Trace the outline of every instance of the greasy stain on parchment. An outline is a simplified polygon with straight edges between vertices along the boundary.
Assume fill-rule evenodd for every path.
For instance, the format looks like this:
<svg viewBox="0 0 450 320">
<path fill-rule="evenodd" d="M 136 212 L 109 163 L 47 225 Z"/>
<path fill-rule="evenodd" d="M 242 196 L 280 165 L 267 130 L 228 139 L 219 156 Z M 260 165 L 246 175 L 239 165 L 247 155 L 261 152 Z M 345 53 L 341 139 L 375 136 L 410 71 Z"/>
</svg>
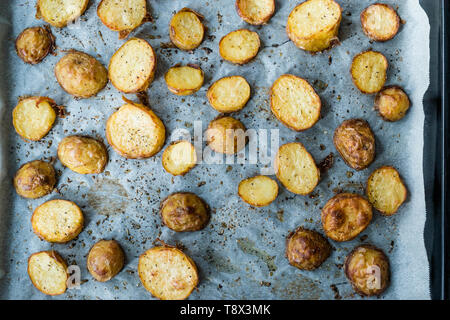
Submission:
<svg viewBox="0 0 450 320">
<path fill-rule="evenodd" d="M 322 290 L 315 281 L 307 277 L 300 274 L 295 275 L 293 274 L 288 274 L 282 273 L 276 281 L 273 281 L 272 292 L 277 298 L 284 299 L 292 299 L 296 300 L 307 299 L 316 300 L 320 299 L 322 294 Z"/>
<path fill-rule="evenodd" d="M 96 213 L 104 215 L 115 215 L 119 214 L 124 213 L 127 208 L 128 204 L 128 194 L 126 190 L 119 181 L 111 179 L 104 178 L 96 181 L 90 190 L 88 194 L 88 202 L 90 206 L 94 209 Z"/>
<path fill-rule="evenodd" d="M 215 267 L 217 271 L 225 273 L 232 274 L 236 273 L 240 271 L 239 267 L 231 263 L 230 259 L 228 259 L 222 256 L 218 255 L 210 250 L 206 250 L 207 255 L 205 258 L 208 262 L 209 263 Z"/>
<path fill-rule="evenodd" d="M 274 272 L 278 269 L 274 262 L 275 256 L 271 256 L 264 251 L 255 247 L 255 243 L 247 238 L 239 238 L 238 240 L 237 238 L 237 243 L 240 250 L 247 254 L 255 256 L 262 260 L 264 262 L 265 262 L 270 272 Z"/>
</svg>

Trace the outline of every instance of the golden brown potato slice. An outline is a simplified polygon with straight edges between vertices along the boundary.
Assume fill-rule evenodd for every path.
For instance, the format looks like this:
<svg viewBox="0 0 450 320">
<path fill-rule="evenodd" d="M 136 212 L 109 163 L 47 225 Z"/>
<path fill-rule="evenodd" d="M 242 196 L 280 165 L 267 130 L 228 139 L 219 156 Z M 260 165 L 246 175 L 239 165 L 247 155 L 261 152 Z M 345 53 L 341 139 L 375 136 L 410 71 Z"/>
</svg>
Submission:
<svg viewBox="0 0 450 320">
<path fill-rule="evenodd" d="M 319 120 L 321 109 L 321 102 L 320 98 L 306 80 L 286 73 L 277 79 L 272 86 L 270 95 L 271 109 L 274 114 L 283 124 L 292 129 L 298 131 L 302 131 L 311 128 Z"/>
<path fill-rule="evenodd" d="M 138 270 L 139 276 L 145 288 L 154 296 L 162 300 L 183 300 L 187 298 L 198 284 L 199 280 L 197 268 L 193 260 L 177 248 L 169 247 L 155 247 L 148 250 L 139 257 Z"/>
<path fill-rule="evenodd" d="M 142 39 L 132 38 L 124 44 L 115 52 L 110 61 L 108 75 L 111 82 L 117 89 L 125 93 L 133 93 L 145 91 L 153 80 L 156 68 L 156 56 L 154 50 L 148 42 Z"/>
<path fill-rule="evenodd" d="M 273 202 L 276 198 L 278 194 L 278 186 L 277 182 L 267 176 L 259 175 L 240 181 L 238 189 L 238 193 L 242 200 L 249 204 L 253 206 L 260 207 L 266 206 Z"/>
<path fill-rule="evenodd" d="M 74 21 L 82 15 L 87 8 L 89 0 L 38 0 L 37 5 L 37 16 L 41 17 L 47 22 L 53 26 L 59 28 L 65 27 L 69 23 Z"/>
<path fill-rule="evenodd" d="M 343 193 L 335 196 L 328 201 L 323 208 L 321 214 L 322 225 L 327 237 L 331 238 L 332 240 L 340 242 L 352 240 L 367 228 L 372 219 L 372 205 L 363 197 L 357 194 Z"/>
<path fill-rule="evenodd" d="M 212 107 L 218 111 L 224 113 L 229 113 L 241 110 L 247 103 L 250 98 L 251 90 L 250 86 L 246 80 L 246 79 L 240 76 L 232 76 L 228 77 L 225 77 L 217 81 L 211 85 L 207 92 L 207 98 Z"/>
<path fill-rule="evenodd" d="M 401 87 L 397 86 L 388 86 L 378 93 L 375 99 L 375 108 L 379 113 L 382 118 L 387 121 L 397 121 L 402 119 L 406 114 L 410 106 L 410 101 L 408 96 Z"/>
<path fill-rule="evenodd" d="M 298 47 L 304 50 L 312 52 L 318 52 L 328 49 L 339 42 L 338 37 L 338 33 L 342 16 L 342 10 L 340 6 L 336 1 L 330 0 L 309 0 L 301 3 L 293 9 L 288 18 L 286 29 L 288 36 L 294 43 Z"/>
<path fill-rule="evenodd" d="M 405 201 L 407 197 L 407 189 L 403 182 L 403 181 L 396 169 L 390 166 L 384 166 L 374 171 L 368 179 L 366 192 L 369 200 L 375 208 L 383 214 L 389 216 L 395 214 L 399 208 Z"/>
<path fill-rule="evenodd" d="M 55 75 L 58 82 L 67 93 L 79 98 L 88 98 L 95 95 L 105 87 L 108 81 L 107 72 L 106 68 L 97 60 L 93 57 L 87 54 L 73 50 L 59 60 L 55 67 Z"/>
<path fill-rule="evenodd" d="M 379 92 L 384 87 L 388 66 L 388 61 L 384 55 L 378 52 L 372 51 L 366 51 L 354 56 L 351 67 L 351 76 L 355 85 L 362 93 L 371 94 Z"/>
<path fill-rule="evenodd" d="M 200 45 L 204 38 L 205 28 L 202 22 L 203 16 L 193 10 L 187 8 L 183 8 L 173 16 L 170 22 L 169 28 L 170 32 L 170 38 L 173 43 L 180 49 L 185 50 L 192 50 L 196 48 Z"/>
<path fill-rule="evenodd" d="M 36 208 L 32 216 L 31 221 L 34 233 L 40 238 L 46 241 L 56 243 L 64 243 L 75 239 L 82 230 L 84 225 L 84 218 L 81 209 L 73 202 L 65 200 L 52 200 L 44 203 Z"/>
<path fill-rule="evenodd" d="M 211 121 L 206 132 L 207 143 L 210 148 L 216 152 L 227 154 L 234 154 L 240 151 L 244 148 L 248 141 L 247 137 L 245 135 L 246 128 L 244 126 L 239 120 L 228 116 L 223 116 Z"/>
<path fill-rule="evenodd" d="M 144 105 L 138 104 L 124 98 L 125 104 L 117 111 L 111 115 L 106 124 L 106 137 L 109 143 L 117 153 L 124 157 L 132 159 L 139 159 L 151 157 L 160 151 L 165 141 L 165 127 L 163 123 L 154 112 Z"/>
<path fill-rule="evenodd" d="M 319 182 L 320 176 L 320 171 L 311 155 L 301 143 L 287 143 L 280 147 L 274 161 L 275 173 L 280 182 L 291 192 L 302 195 L 306 195 L 312 192 Z"/>
<path fill-rule="evenodd" d="M 268 22 L 275 12 L 275 0 L 236 0 L 236 9 L 240 17 L 249 24 L 256 25 L 266 24 Z"/>
<path fill-rule="evenodd" d="M 190 142 L 186 141 L 177 141 L 170 144 L 164 151 L 162 157 L 162 164 L 165 170 L 175 176 L 178 175 L 184 175 L 193 168 L 196 164 L 197 160 L 196 151 L 194 147 Z"/>
<path fill-rule="evenodd" d="M 89 252 L 87 259 L 87 267 L 90 273 L 97 281 L 104 282 L 108 281 L 118 274 L 122 269 L 124 265 L 124 253 L 121 247 L 117 241 L 113 240 L 101 240 L 92 246 Z"/>
<path fill-rule="evenodd" d="M 360 17 L 362 28 L 364 32 L 369 38 L 373 40 L 382 42 L 387 41 L 393 38 L 398 32 L 400 25 L 400 18 L 394 9 L 389 5 L 380 3 L 376 3 L 368 7 L 361 13 Z"/>
<path fill-rule="evenodd" d="M 169 69 L 165 76 L 165 80 L 168 88 L 171 92 L 177 95 L 190 95 L 198 91 L 202 87 L 204 80 L 204 74 L 202 70 L 199 66 L 195 65 L 189 65 L 185 66 L 176 66 Z"/>
<path fill-rule="evenodd" d="M 49 27 L 30 27 L 32 28 L 27 28 L 21 32 L 17 38 L 15 43 L 16 51 L 17 55 L 26 63 L 32 64 L 36 64 L 42 61 L 49 53 L 53 52 L 55 44 L 55 39 Z"/>
<path fill-rule="evenodd" d="M 148 16 L 146 0 L 130 0 L 126 1 L 108 0 L 102 0 L 97 8 L 97 15 L 105 26 L 114 31 L 119 31 L 119 40 L 127 37 L 129 33 L 145 22 L 145 18 Z"/>
<path fill-rule="evenodd" d="M 20 100 L 13 111 L 13 124 L 16 131 L 22 138 L 35 141 L 42 139 L 52 128 L 56 118 L 56 113 L 54 109 L 55 103 L 52 99 L 45 97 L 31 97 Z"/>
<path fill-rule="evenodd" d="M 59 295 L 64 293 L 67 288 L 67 281 L 69 277 L 67 269 L 67 265 L 61 256 L 56 251 L 50 250 L 52 251 L 42 251 L 31 255 L 28 260 L 28 274 L 33 284 L 38 290 L 47 295 Z"/>
<path fill-rule="evenodd" d="M 258 53 L 260 46 L 260 39 L 257 33 L 246 29 L 241 29 L 229 33 L 222 38 L 219 43 L 219 51 L 222 58 L 230 62 L 237 64 L 245 64 L 252 60 Z"/>
<path fill-rule="evenodd" d="M 390 283 L 390 271 L 389 260 L 382 250 L 375 247 L 375 246 L 366 244 L 355 247 L 347 257 L 344 266 L 344 271 L 354 290 L 359 294 L 365 296 L 374 296 L 382 294 L 386 290 Z"/>
<path fill-rule="evenodd" d="M 23 197 L 34 199 L 42 197 L 52 192 L 56 182 L 55 171 L 53 167 L 50 163 L 39 160 L 35 160 L 22 165 L 17 172 L 14 178 L 14 186 L 18 194 Z"/>
</svg>

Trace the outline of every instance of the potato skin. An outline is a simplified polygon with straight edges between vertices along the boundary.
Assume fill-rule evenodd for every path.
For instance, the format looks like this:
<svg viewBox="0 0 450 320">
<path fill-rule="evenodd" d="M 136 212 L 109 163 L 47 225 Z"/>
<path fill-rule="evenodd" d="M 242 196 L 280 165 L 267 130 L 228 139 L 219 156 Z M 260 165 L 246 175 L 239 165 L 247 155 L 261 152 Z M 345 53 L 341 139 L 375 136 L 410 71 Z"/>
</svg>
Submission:
<svg viewBox="0 0 450 320">
<path fill-rule="evenodd" d="M 65 261 L 61 256 L 59 253 L 54 250 L 48 250 L 50 251 L 45 251 L 37 252 L 31 255 L 28 259 L 28 263 L 27 272 L 33 285 L 37 289 L 41 292 L 47 295 L 53 296 L 62 294 L 66 291 L 67 287 L 66 283 L 68 278 L 69 278 L 69 275 L 67 271 L 67 265 Z M 32 267 L 31 263 L 34 257 L 38 255 L 43 255 L 41 254 L 45 254 L 47 255 L 52 259 L 53 259 L 56 264 L 58 264 L 63 267 L 66 271 L 66 278 L 63 289 L 62 291 L 52 293 L 44 291 L 44 288 L 41 288 L 33 277 L 32 274 Z"/>
<path fill-rule="evenodd" d="M 26 63 L 31 64 L 37 64 L 41 62 L 49 53 L 52 53 L 55 47 L 55 38 L 51 32 L 50 28 L 47 26 L 43 27 L 33 27 L 24 29 L 18 36 L 16 39 L 15 46 L 17 55 Z"/>
<path fill-rule="evenodd" d="M 382 3 L 376 3 L 363 10 L 360 16 L 361 24 L 363 31 L 367 37 L 375 41 L 382 42 L 390 40 L 396 36 L 400 27 L 400 18 L 394 9 L 390 6 L 386 4 Z M 393 13 L 395 18 L 393 24 L 391 20 L 379 22 L 387 25 L 393 29 L 388 35 L 379 34 L 374 30 L 370 30 L 369 21 L 370 11 L 377 7 L 381 8 L 380 7 Z"/>
<path fill-rule="evenodd" d="M 250 13 L 246 11 L 247 7 L 251 5 L 251 1 L 258 2 L 262 0 L 236 0 L 235 4 L 236 10 L 239 16 L 246 22 L 253 25 L 262 25 L 267 23 L 275 13 L 275 1 L 273 0 L 269 0 L 266 2 L 270 2 L 270 7 L 267 11 L 265 16 L 261 17 L 256 16 L 256 17 L 251 15 Z"/>
<path fill-rule="evenodd" d="M 373 162 L 375 155 L 375 137 L 369 125 L 365 120 L 359 119 L 351 119 L 349 120 L 345 120 L 335 131 L 333 141 L 336 148 L 342 158 L 348 166 L 358 171 L 366 168 Z"/>
<path fill-rule="evenodd" d="M 104 282 L 108 281 L 118 274 L 123 268 L 125 259 L 123 250 L 118 242 L 114 240 L 101 240 L 92 246 L 89 252 L 87 259 L 87 268 L 92 276 L 99 282 Z"/>
<path fill-rule="evenodd" d="M 208 129 L 206 133 L 207 141 L 209 147 L 216 152 L 220 153 L 229 154 L 234 154 L 240 151 L 244 148 L 248 141 L 247 137 L 242 137 L 242 131 L 244 134 L 246 129 L 242 123 L 238 120 L 234 118 L 227 116 L 222 116 L 224 117 L 219 117 L 209 123 Z"/>
<path fill-rule="evenodd" d="M 177 47 L 182 50 L 186 50 L 187 51 L 192 50 L 196 48 L 200 45 L 203 40 L 205 31 L 205 27 L 202 22 L 203 16 L 197 12 L 189 8 L 183 8 L 174 15 L 171 20 L 169 26 L 169 35 L 172 42 Z M 175 23 L 176 25 L 176 19 L 184 13 L 191 14 L 191 17 L 196 21 L 197 25 L 201 25 L 200 32 L 200 36 L 197 42 L 190 39 L 193 37 L 190 34 L 189 39 L 182 39 L 177 35 Z M 190 31 L 195 32 L 192 28 Z"/>
<path fill-rule="evenodd" d="M 18 194 L 23 197 L 26 198 L 34 199 L 42 197 L 52 192 L 56 183 L 55 171 L 53 167 L 50 163 L 39 160 L 35 160 L 22 165 L 17 172 L 14 178 L 14 186 Z"/>
<path fill-rule="evenodd" d="M 411 104 L 410 100 L 408 96 L 403 89 L 399 86 L 394 85 L 385 87 L 379 92 L 377 94 L 375 98 L 375 110 L 377 110 L 380 116 L 386 121 L 393 122 L 401 120 L 406 114 Z"/>
</svg>

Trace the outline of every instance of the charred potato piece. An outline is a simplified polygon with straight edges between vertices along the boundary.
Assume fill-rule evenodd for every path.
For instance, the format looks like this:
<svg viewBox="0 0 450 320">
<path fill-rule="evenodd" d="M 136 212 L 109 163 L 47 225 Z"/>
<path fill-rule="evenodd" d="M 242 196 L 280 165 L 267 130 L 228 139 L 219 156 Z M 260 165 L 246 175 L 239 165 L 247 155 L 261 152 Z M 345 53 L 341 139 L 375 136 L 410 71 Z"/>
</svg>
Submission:
<svg viewBox="0 0 450 320">
<path fill-rule="evenodd" d="M 87 266 L 88 270 L 93 277 L 96 281 L 104 282 L 108 281 L 118 274 L 122 269 L 124 265 L 124 253 L 121 247 L 117 241 L 113 240 L 101 240 L 92 246 L 89 252 L 87 259 Z"/>
<path fill-rule="evenodd" d="M 255 25 L 260 25 L 265 24 L 268 22 L 275 12 L 275 0 L 236 0 L 236 9 L 240 17 L 245 21 L 250 24 Z"/>
<path fill-rule="evenodd" d="M 67 288 L 67 281 L 69 277 L 66 263 L 60 255 L 56 251 L 50 250 L 52 251 L 43 251 L 32 254 L 28 260 L 28 274 L 32 283 L 38 290 L 47 295 L 59 295 L 64 293 Z"/>
<path fill-rule="evenodd" d="M 403 182 L 403 181 L 396 169 L 390 166 L 384 166 L 374 171 L 368 179 L 366 192 L 369 200 L 375 208 L 383 214 L 389 216 L 395 214 L 401 205 L 406 201 L 407 195 L 407 189 Z"/>
<path fill-rule="evenodd" d="M 14 177 L 14 186 L 18 194 L 23 197 L 33 199 L 39 198 L 51 193 L 54 188 L 56 182 L 55 171 L 53 167 L 50 163 L 39 160 L 35 160 L 21 166 Z"/>
<path fill-rule="evenodd" d="M 222 38 L 219 43 L 219 51 L 222 58 L 228 61 L 233 63 L 242 65 L 247 63 L 253 59 L 258 53 L 260 46 L 260 39 L 257 33 L 246 29 L 241 29 L 229 33 Z"/>
<path fill-rule="evenodd" d="M 338 37 L 338 33 L 342 16 L 342 10 L 340 6 L 336 1 L 330 0 L 309 0 L 300 4 L 292 10 L 288 18 L 286 29 L 288 36 L 294 43 L 297 47 L 310 52 L 318 52 L 328 49 L 339 42 Z"/>
<path fill-rule="evenodd" d="M 371 94 L 377 93 L 384 87 L 388 66 L 388 61 L 384 55 L 378 52 L 372 51 L 366 51 L 354 56 L 351 67 L 351 76 L 355 85 L 362 93 Z"/>
<path fill-rule="evenodd" d="M 390 271 L 389 260 L 382 250 L 370 245 L 360 245 L 353 249 L 347 257 L 344 266 L 344 271 L 354 290 L 359 294 L 365 296 L 374 296 L 382 294 L 387 288 L 390 282 Z"/>
<path fill-rule="evenodd" d="M 196 164 L 197 160 L 196 151 L 194 147 L 190 142 L 186 141 L 176 141 L 169 145 L 164 151 L 162 157 L 162 164 L 165 170 L 175 176 L 178 175 L 184 175 L 193 168 Z"/>
<path fill-rule="evenodd" d="M 211 85 L 207 92 L 207 97 L 210 104 L 214 109 L 222 113 L 229 113 L 241 110 L 247 103 L 250 98 L 251 90 L 250 86 L 246 80 L 246 79 L 240 76 L 231 76 L 220 79 Z"/>
<path fill-rule="evenodd" d="M 244 149 L 248 141 L 245 132 L 246 129 L 242 123 L 238 120 L 228 116 L 220 117 L 210 122 L 206 135 L 207 142 L 209 147 L 216 152 L 226 154 L 235 154 Z"/>
<path fill-rule="evenodd" d="M 103 172 L 104 169 L 108 160 L 108 156 L 106 148 L 102 142 L 92 138 L 79 136 L 67 136 L 58 144 L 58 157 L 62 164 L 75 172 L 82 174 L 94 174 Z"/>
<path fill-rule="evenodd" d="M 242 200 L 251 205 L 257 207 L 261 207 L 266 206 L 273 202 L 276 198 L 278 194 L 278 186 L 277 182 L 266 176 L 261 175 L 253 177 L 240 181 L 238 189 L 238 193 Z"/>
<path fill-rule="evenodd" d="M 321 109 L 321 102 L 320 98 L 306 80 L 286 73 L 277 79 L 272 86 L 270 95 L 271 109 L 276 118 L 288 127 L 296 131 L 302 131 L 311 128 L 319 120 Z"/>
<path fill-rule="evenodd" d="M 280 147 L 275 157 L 274 164 L 275 172 L 278 179 L 288 190 L 294 193 L 302 195 L 306 195 L 312 192 L 319 182 L 320 176 L 320 171 L 317 166 L 314 159 L 301 143 L 287 143 Z"/>
<path fill-rule="evenodd" d="M 400 120 L 404 117 L 410 106 L 410 101 L 408 96 L 401 87 L 397 86 L 390 86 L 385 88 L 378 93 L 375 99 L 375 108 L 379 113 L 384 120 L 393 122 Z"/>
<path fill-rule="evenodd" d="M 81 209 L 73 202 L 65 200 L 52 200 L 44 203 L 36 208 L 32 216 L 31 221 L 34 233 L 40 238 L 46 241 L 54 243 L 64 243 L 75 239 L 83 229 L 84 219 Z"/>
<path fill-rule="evenodd" d="M 322 225 L 326 235 L 332 240 L 340 242 L 352 240 L 367 228 L 372 219 L 372 205 L 363 197 L 357 194 L 343 193 L 335 196 L 329 200 L 323 208 L 321 214 Z"/>
<path fill-rule="evenodd" d="M 165 76 L 165 80 L 168 88 L 174 94 L 183 96 L 192 94 L 198 91 L 202 87 L 204 80 L 204 74 L 202 70 L 199 66 L 195 65 L 189 65 L 185 66 L 176 66 L 169 69 Z"/>
<path fill-rule="evenodd" d="M 88 6 L 89 0 L 38 0 L 37 5 L 37 15 L 50 24 L 55 27 L 60 28 L 64 27 L 68 24 L 74 21 L 78 18 L 84 13 Z"/>
<path fill-rule="evenodd" d="M 142 39 L 132 38 L 124 44 L 115 52 L 110 61 L 108 75 L 111 82 L 119 91 L 126 93 L 135 93 L 147 90 L 152 81 L 153 81 L 156 69 L 156 56 L 154 50 L 148 42 Z"/>
<path fill-rule="evenodd" d="M 34 141 L 37 141 L 43 138 L 52 128 L 56 118 L 56 113 L 54 109 L 55 103 L 52 99 L 45 97 L 31 97 L 20 100 L 13 111 L 13 125 L 16 131 L 22 138 Z"/>
<path fill-rule="evenodd" d="M 54 50 L 54 45 L 55 39 L 49 28 L 43 27 L 30 27 L 32 28 L 27 28 L 21 32 L 17 38 L 15 43 L 16 51 L 17 55 L 26 63 L 31 64 L 37 64 L 41 62 L 46 56 Z"/>
<path fill-rule="evenodd" d="M 170 22 L 169 28 L 170 32 L 170 38 L 174 45 L 183 50 L 192 50 L 196 48 L 200 45 L 204 38 L 205 28 L 202 22 L 203 16 L 193 10 L 187 8 L 183 8 L 173 16 Z"/>
<path fill-rule="evenodd" d="M 139 257 L 138 270 L 139 276 L 144 287 L 154 296 L 162 300 L 183 300 L 187 298 L 198 284 L 199 278 L 197 268 L 193 260 L 179 249 L 172 247 L 163 246 L 151 248 Z"/>
<path fill-rule="evenodd" d="M 375 155 L 375 137 L 369 125 L 365 120 L 359 119 L 351 119 L 343 122 L 335 131 L 333 141 L 336 148 L 342 158 L 348 166 L 356 170 L 362 170 L 368 167 L 373 162 Z"/>
<path fill-rule="evenodd" d="M 79 98 L 88 98 L 95 95 L 105 87 L 108 81 L 107 72 L 106 68 L 97 60 L 93 57 L 85 53 L 76 51 L 72 51 L 59 60 L 55 67 L 55 75 L 58 82 L 63 89 L 68 93 Z"/>
<path fill-rule="evenodd" d="M 154 155 L 160 151 L 165 141 L 165 127 L 163 123 L 154 112 L 144 105 L 135 103 L 125 98 L 126 104 L 120 107 L 119 110 L 112 114 L 108 120 L 106 126 L 106 137 L 109 143 L 117 153 L 124 157 L 132 159 L 137 159 L 148 158 Z"/>
<path fill-rule="evenodd" d="M 400 26 L 400 18 L 395 10 L 389 5 L 380 3 L 376 3 L 368 7 L 361 13 L 360 17 L 362 28 L 367 37 L 373 40 L 382 42 L 387 41 L 395 37 L 399 30 Z"/>
<path fill-rule="evenodd" d="M 295 267 L 302 270 L 313 270 L 318 268 L 331 254 L 331 246 L 327 240 L 319 233 L 315 231 L 306 229 L 300 226 L 297 230 L 288 235 L 286 243 L 286 256 L 290 264 Z"/>
</svg>

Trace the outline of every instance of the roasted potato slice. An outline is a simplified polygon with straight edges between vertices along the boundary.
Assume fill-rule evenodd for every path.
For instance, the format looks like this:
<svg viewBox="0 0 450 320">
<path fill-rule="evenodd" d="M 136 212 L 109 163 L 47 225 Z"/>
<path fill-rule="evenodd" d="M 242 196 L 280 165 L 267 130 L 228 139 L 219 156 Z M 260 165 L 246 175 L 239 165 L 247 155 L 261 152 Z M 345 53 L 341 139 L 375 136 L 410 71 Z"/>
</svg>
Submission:
<svg viewBox="0 0 450 320">
<path fill-rule="evenodd" d="M 37 16 L 40 17 L 54 27 L 61 28 L 74 21 L 78 18 L 84 13 L 88 6 L 89 0 L 38 0 L 37 5 Z"/>
<path fill-rule="evenodd" d="M 207 92 L 207 97 L 210 104 L 214 109 L 222 113 L 229 113 L 241 110 L 247 103 L 250 98 L 251 90 L 250 86 L 246 80 L 246 79 L 240 76 L 231 76 L 220 79 L 211 85 Z"/>
<path fill-rule="evenodd" d="M 206 132 L 206 138 L 209 147 L 216 152 L 227 154 L 235 154 L 244 149 L 248 141 L 248 140 L 245 134 L 246 129 L 240 121 L 234 118 L 227 116 L 223 116 L 211 121 Z"/>
<path fill-rule="evenodd" d="M 45 97 L 28 97 L 30 98 L 21 99 L 14 109 L 13 112 L 13 125 L 16 131 L 22 138 L 35 141 L 42 139 L 52 128 L 56 118 L 56 113 L 54 109 L 56 105 L 52 99 Z"/>
<path fill-rule="evenodd" d="M 323 208 L 321 214 L 322 225 L 327 237 L 335 241 L 341 242 L 351 240 L 358 236 L 363 231 L 367 228 L 372 219 L 372 206 L 365 198 L 356 194 L 346 193 L 342 193 L 335 196 L 328 201 Z"/>
<path fill-rule="evenodd" d="M 164 151 L 162 157 L 162 164 L 164 169 L 168 172 L 175 176 L 180 175 L 184 175 L 189 171 L 196 165 L 197 161 L 196 151 L 194 147 L 190 142 L 181 140 L 171 143 Z"/>
<path fill-rule="evenodd" d="M 359 294 L 365 296 L 373 296 L 382 294 L 387 288 L 390 282 L 390 271 L 389 260 L 382 250 L 371 245 L 360 245 L 353 249 L 347 257 L 344 266 L 344 271 L 354 290 Z"/>
<path fill-rule="evenodd" d="M 375 208 L 383 214 L 389 216 L 395 214 L 401 205 L 406 201 L 407 195 L 407 189 L 403 182 L 403 181 L 398 172 L 394 167 L 388 166 L 383 166 L 372 173 L 368 179 L 366 191 L 369 200 Z"/>
<path fill-rule="evenodd" d="M 168 89 L 174 94 L 183 96 L 192 94 L 198 91 L 202 87 L 204 80 L 204 74 L 201 68 L 197 65 L 191 65 L 184 66 L 176 66 L 169 69 L 165 75 L 165 79 Z"/>
<path fill-rule="evenodd" d="M 331 246 L 327 240 L 319 233 L 315 231 L 306 229 L 300 226 L 298 229 L 288 235 L 286 243 L 286 256 L 290 264 L 295 267 L 302 270 L 313 270 L 318 268 L 331 254 Z"/>
<path fill-rule="evenodd" d="M 272 86 L 270 95 L 271 109 L 275 116 L 284 124 L 288 127 L 296 131 L 303 131 L 312 127 L 319 120 L 321 109 L 321 102 L 320 98 L 312 87 L 306 80 L 290 74 L 286 74 L 279 77 Z"/>
<path fill-rule="evenodd" d="M 258 53 L 260 46 L 260 39 L 257 33 L 246 29 L 240 29 L 229 33 L 222 38 L 219 43 L 219 51 L 222 58 L 228 61 L 233 63 L 242 65 L 247 63 L 253 59 Z"/>
<path fill-rule="evenodd" d="M 339 42 L 338 37 L 338 33 L 342 16 L 342 10 L 339 4 L 333 0 L 309 0 L 301 3 L 293 9 L 288 18 L 286 29 L 288 37 L 292 40 L 297 47 L 310 52 L 319 52 L 330 48 L 334 45 Z"/>
<path fill-rule="evenodd" d="M 382 42 L 387 41 L 395 37 L 399 30 L 400 26 L 400 18 L 395 10 L 390 6 L 386 4 L 376 3 L 366 8 L 361 14 L 360 17 L 362 28 L 367 37 L 373 40 Z"/>
<path fill-rule="evenodd" d="M 56 182 L 55 171 L 53 167 L 50 163 L 39 160 L 35 160 L 22 165 L 17 172 L 14 178 L 14 186 L 18 194 L 23 197 L 34 199 L 42 197 L 52 192 Z"/>
<path fill-rule="evenodd" d="M 163 123 L 154 112 L 144 105 L 135 103 L 125 98 L 124 97 L 125 104 L 117 111 L 111 115 L 106 124 L 106 137 L 109 143 L 117 153 L 124 157 L 132 159 L 139 159 L 151 157 L 160 151 L 165 141 L 165 127 Z"/>
<path fill-rule="evenodd" d="M 388 86 L 378 93 L 375 99 L 375 108 L 379 113 L 384 120 L 394 122 L 402 119 L 406 114 L 410 106 L 410 100 L 408 96 L 401 87 L 397 86 Z"/>
<path fill-rule="evenodd" d="M 124 44 L 115 52 L 110 61 L 108 75 L 111 82 L 118 90 L 127 93 L 135 93 L 147 90 L 154 78 L 156 67 L 156 56 L 154 50 L 148 42 L 142 39 L 132 38 Z"/>
<path fill-rule="evenodd" d="M 147 290 L 154 296 L 162 300 L 183 300 L 187 298 L 198 284 L 199 278 L 197 268 L 193 260 L 179 249 L 165 246 L 151 248 L 139 257 L 138 272 L 142 283 Z"/>
<path fill-rule="evenodd" d="M 34 233 L 40 238 L 46 241 L 54 243 L 64 243 L 72 240 L 76 238 L 82 230 L 84 225 L 84 217 L 80 208 L 73 202 L 65 200 L 52 200 L 44 203 L 36 208 L 32 216 L 31 221 Z"/>
<path fill-rule="evenodd" d="M 196 48 L 200 45 L 204 38 L 205 28 L 202 22 L 203 16 L 193 10 L 187 8 L 183 8 L 173 16 L 170 22 L 169 26 L 170 34 L 170 38 L 174 45 L 183 50 L 192 50 Z"/>
<path fill-rule="evenodd" d="M 242 200 L 249 204 L 253 206 L 260 207 L 266 206 L 273 202 L 276 198 L 278 194 L 278 186 L 277 182 L 267 176 L 259 175 L 240 181 L 238 189 L 238 193 Z"/>
<path fill-rule="evenodd" d="M 52 251 L 43 251 L 32 254 L 28 260 L 28 274 L 33 284 L 38 290 L 47 295 L 59 295 L 64 293 L 67 288 L 67 281 L 69 277 L 66 263 L 60 255 L 56 251 L 50 250 Z"/>
<path fill-rule="evenodd" d="M 260 25 L 265 24 L 268 22 L 275 12 L 275 0 L 236 0 L 236 4 L 235 4 L 237 12 L 242 19 L 248 23 L 254 25 Z"/>
<path fill-rule="evenodd" d="M 130 0 L 126 1 L 108 0 L 102 0 L 97 8 L 97 15 L 105 26 L 114 31 L 119 31 L 119 39 L 124 39 L 135 29 L 145 22 L 146 17 L 148 16 L 146 0 Z"/>
<path fill-rule="evenodd" d="M 49 27 L 31 27 L 23 30 L 18 36 L 15 43 L 16 51 L 17 55 L 26 63 L 31 64 L 37 64 L 43 60 L 49 53 L 53 52 L 55 45 L 55 39 Z"/>
<path fill-rule="evenodd" d="M 87 259 L 87 268 L 95 280 L 102 282 L 108 281 L 118 274 L 123 268 L 125 259 L 123 250 L 117 241 L 113 240 L 101 240 L 92 246 L 89 252 Z"/>
<path fill-rule="evenodd" d="M 375 155 L 375 137 L 367 121 L 360 119 L 351 119 L 349 120 L 345 120 L 335 131 L 333 141 L 336 148 L 342 158 L 348 166 L 356 170 L 362 170 L 368 167 L 373 162 Z"/>
<path fill-rule="evenodd" d="M 375 51 L 366 51 L 354 56 L 351 67 L 351 76 L 355 85 L 362 93 L 371 94 L 377 93 L 383 88 L 386 81 L 386 77 L 388 66 L 388 61 L 384 55 Z"/>
<path fill-rule="evenodd" d="M 107 72 L 106 68 L 97 60 L 93 57 L 85 53 L 72 50 L 62 58 L 58 62 L 55 67 L 55 75 L 58 82 L 63 89 L 68 93 L 79 98 L 88 98 L 95 95 L 105 87 L 108 81 Z"/>
<path fill-rule="evenodd" d="M 280 182 L 291 192 L 302 195 L 306 195 L 312 192 L 319 182 L 320 176 L 320 171 L 311 155 L 301 143 L 288 143 L 281 146 L 275 156 L 274 165 L 276 175 Z"/>
</svg>

